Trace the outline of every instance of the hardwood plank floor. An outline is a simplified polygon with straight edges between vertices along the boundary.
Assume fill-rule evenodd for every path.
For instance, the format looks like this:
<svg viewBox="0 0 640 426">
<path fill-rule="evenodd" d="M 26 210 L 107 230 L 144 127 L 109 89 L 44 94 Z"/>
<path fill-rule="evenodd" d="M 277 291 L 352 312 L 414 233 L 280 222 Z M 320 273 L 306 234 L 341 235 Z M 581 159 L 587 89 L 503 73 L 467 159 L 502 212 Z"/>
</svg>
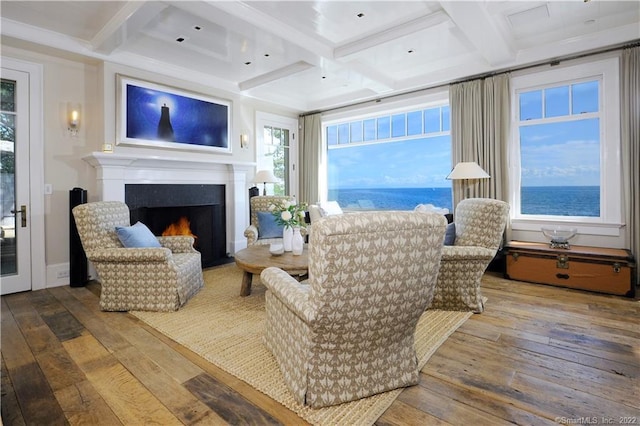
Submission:
<svg viewBox="0 0 640 426">
<path fill-rule="evenodd" d="M 407 388 L 378 421 L 377 425 L 512 424 L 537 425 L 564 423 L 615 424 L 640 424 L 640 301 L 561 288 L 494 279 L 483 287 L 488 300 L 485 313 L 473 316 L 448 339 L 430 359 L 417 386 Z M 216 425 L 237 424 L 306 424 L 291 411 L 210 363 L 128 314 L 101 312 L 98 306 L 99 284 L 91 283 L 85 288 L 62 287 L 5 296 L 1 299 L 2 329 L 2 391 L 1 408 L 3 425 L 89 424 L 93 425 L 182 424 Z"/>
</svg>

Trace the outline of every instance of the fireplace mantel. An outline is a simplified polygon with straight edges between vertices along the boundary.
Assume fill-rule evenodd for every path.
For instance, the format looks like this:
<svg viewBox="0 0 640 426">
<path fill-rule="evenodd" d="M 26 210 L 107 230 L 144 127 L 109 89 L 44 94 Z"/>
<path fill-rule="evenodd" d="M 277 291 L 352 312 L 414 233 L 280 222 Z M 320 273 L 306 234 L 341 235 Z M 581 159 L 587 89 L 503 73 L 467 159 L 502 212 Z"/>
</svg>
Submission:
<svg viewBox="0 0 640 426">
<path fill-rule="evenodd" d="M 96 169 L 98 200 L 125 201 L 125 184 L 181 184 L 222 184 L 226 186 L 227 243 L 229 254 L 247 246 L 243 231 L 249 222 L 248 211 L 247 172 L 256 167 L 254 162 L 241 162 L 219 157 L 212 159 L 199 155 L 187 158 L 179 158 L 160 155 L 136 155 L 94 152 L 82 158 Z"/>
<path fill-rule="evenodd" d="M 222 167 L 248 170 L 254 167 L 257 163 L 249 162 L 240 162 L 222 158 L 209 159 L 200 155 L 189 158 L 180 158 L 156 155 L 130 155 L 114 153 L 94 152 L 82 158 L 87 162 L 96 168 L 103 167 L 146 168 L 190 169 L 197 168 L 209 169 Z"/>
</svg>

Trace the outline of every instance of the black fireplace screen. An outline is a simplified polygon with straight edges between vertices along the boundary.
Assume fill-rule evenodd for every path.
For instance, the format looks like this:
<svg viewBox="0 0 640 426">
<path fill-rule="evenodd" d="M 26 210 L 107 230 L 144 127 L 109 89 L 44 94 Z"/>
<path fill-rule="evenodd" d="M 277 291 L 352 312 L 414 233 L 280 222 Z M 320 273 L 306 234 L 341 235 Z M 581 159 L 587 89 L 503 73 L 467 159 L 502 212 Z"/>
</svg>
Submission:
<svg viewBox="0 0 640 426">
<path fill-rule="evenodd" d="M 125 189 L 125 202 L 129 207 L 132 224 L 138 221 L 143 222 L 156 235 L 193 235 L 195 239 L 194 247 L 201 253 L 203 267 L 209 267 L 224 263 L 227 257 L 226 244 L 225 189 L 224 185 L 160 184 L 126 184 Z"/>
</svg>

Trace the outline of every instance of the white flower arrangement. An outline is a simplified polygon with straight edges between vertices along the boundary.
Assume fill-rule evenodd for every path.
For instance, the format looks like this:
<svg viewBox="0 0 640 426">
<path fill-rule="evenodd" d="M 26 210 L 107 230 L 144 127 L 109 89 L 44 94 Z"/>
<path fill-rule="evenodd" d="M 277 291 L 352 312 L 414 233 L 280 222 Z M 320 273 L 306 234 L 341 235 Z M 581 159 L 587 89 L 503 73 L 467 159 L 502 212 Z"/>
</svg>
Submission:
<svg viewBox="0 0 640 426">
<path fill-rule="evenodd" d="M 275 217 L 277 223 L 286 227 L 305 227 L 306 204 L 304 203 L 297 204 L 288 200 L 280 202 L 276 203 L 269 206 L 269 210 Z"/>
</svg>

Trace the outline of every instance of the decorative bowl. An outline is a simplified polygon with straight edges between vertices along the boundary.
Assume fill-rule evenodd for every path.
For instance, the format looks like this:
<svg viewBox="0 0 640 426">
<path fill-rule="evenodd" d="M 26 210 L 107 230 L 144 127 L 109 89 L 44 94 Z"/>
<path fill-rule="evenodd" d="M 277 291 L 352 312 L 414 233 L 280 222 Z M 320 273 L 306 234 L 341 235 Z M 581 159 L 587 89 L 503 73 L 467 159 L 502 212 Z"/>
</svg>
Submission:
<svg viewBox="0 0 640 426">
<path fill-rule="evenodd" d="M 277 243 L 272 243 L 269 248 L 269 252 L 270 252 L 272 256 L 279 256 L 283 254 L 284 252 L 284 248 L 283 244 Z"/>
<path fill-rule="evenodd" d="M 577 228 L 573 227 L 559 226 L 543 226 L 541 229 L 543 233 L 550 241 L 550 247 L 569 248 L 568 241 L 572 238 L 577 234 Z"/>
</svg>

